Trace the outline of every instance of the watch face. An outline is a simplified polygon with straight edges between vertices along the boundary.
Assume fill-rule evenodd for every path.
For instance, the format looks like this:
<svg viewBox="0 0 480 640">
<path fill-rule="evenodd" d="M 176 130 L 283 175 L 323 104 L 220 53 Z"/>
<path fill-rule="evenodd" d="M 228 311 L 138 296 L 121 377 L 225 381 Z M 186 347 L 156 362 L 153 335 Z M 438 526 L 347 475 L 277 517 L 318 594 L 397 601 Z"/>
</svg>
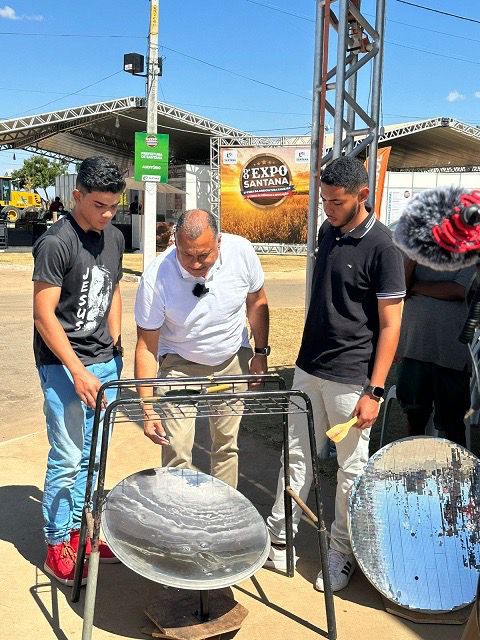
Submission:
<svg viewBox="0 0 480 640">
<path fill-rule="evenodd" d="M 384 388 L 376 386 L 368 385 L 365 389 L 366 393 L 371 395 L 375 398 L 379 398 L 377 399 L 383 398 L 384 394 Z"/>
<path fill-rule="evenodd" d="M 255 348 L 255 353 L 257 354 L 269 356 L 271 351 L 271 348 L 272 347 L 268 346 L 264 348 Z"/>
</svg>

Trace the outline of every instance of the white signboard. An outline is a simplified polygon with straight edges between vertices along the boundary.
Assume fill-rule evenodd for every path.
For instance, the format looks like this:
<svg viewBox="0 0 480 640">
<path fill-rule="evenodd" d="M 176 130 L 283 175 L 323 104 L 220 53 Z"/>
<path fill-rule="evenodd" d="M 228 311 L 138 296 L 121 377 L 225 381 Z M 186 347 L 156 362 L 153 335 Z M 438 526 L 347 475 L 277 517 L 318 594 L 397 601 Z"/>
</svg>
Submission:
<svg viewBox="0 0 480 640">
<path fill-rule="evenodd" d="M 385 224 L 388 226 L 397 221 L 406 205 L 413 195 L 411 190 L 407 189 L 393 189 L 389 188 L 387 192 L 386 213 L 386 217 Z"/>
</svg>

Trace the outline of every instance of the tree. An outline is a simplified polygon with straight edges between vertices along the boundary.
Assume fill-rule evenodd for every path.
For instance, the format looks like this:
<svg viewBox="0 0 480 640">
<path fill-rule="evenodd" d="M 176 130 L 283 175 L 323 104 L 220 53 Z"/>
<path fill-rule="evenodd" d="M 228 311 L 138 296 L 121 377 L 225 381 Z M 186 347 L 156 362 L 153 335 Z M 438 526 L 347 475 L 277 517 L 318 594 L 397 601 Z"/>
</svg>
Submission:
<svg viewBox="0 0 480 640">
<path fill-rule="evenodd" d="M 54 185 L 56 177 L 65 173 L 68 163 L 50 160 L 46 157 L 42 156 L 33 156 L 25 160 L 21 168 L 12 172 L 12 181 L 16 188 L 21 188 L 29 190 L 43 189 L 45 194 L 45 200 L 48 200 L 47 188 Z"/>
</svg>

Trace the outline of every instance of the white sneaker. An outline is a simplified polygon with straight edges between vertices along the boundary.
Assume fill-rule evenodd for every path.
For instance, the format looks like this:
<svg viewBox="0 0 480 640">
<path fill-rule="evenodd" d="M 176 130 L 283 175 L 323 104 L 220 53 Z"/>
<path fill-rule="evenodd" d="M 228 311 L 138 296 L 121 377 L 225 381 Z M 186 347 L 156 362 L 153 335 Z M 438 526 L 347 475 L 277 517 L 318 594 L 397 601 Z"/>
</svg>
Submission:
<svg viewBox="0 0 480 640">
<path fill-rule="evenodd" d="M 353 573 L 356 566 L 356 561 L 353 554 L 344 554 L 334 549 L 328 549 L 328 555 L 329 571 L 332 589 L 333 592 L 338 591 L 346 587 Z M 324 585 L 322 571 L 320 571 L 315 584 L 315 588 L 320 591 L 324 592 Z"/>
<path fill-rule="evenodd" d="M 264 567 L 278 570 L 282 571 L 286 571 L 287 567 L 287 554 L 286 545 L 275 545 L 271 544 L 271 545 L 268 557 L 264 564 Z M 295 553 L 295 547 L 293 548 L 294 562 L 294 567 L 298 559 Z"/>
</svg>

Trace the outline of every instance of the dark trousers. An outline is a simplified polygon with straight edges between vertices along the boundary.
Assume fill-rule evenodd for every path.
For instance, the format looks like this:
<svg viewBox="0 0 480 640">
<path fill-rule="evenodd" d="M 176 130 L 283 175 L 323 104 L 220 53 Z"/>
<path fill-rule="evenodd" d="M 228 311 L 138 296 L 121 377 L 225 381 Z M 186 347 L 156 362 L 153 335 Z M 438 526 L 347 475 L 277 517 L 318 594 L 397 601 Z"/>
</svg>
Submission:
<svg viewBox="0 0 480 640">
<path fill-rule="evenodd" d="M 470 375 L 468 371 L 460 371 L 405 357 L 400 364 L 397 386 L 397 398 L 401 404 L 407 416 L 409 425 L 409 435 L 421 435 L 425 433 L 425 429 L 431 414 L 434 409 L 434 425 L 437 430 L 444 431 L 448 439 L 461 445 L 465 446 L 465 431 L 464 416 L 470 405 Z"/>
</svg>

